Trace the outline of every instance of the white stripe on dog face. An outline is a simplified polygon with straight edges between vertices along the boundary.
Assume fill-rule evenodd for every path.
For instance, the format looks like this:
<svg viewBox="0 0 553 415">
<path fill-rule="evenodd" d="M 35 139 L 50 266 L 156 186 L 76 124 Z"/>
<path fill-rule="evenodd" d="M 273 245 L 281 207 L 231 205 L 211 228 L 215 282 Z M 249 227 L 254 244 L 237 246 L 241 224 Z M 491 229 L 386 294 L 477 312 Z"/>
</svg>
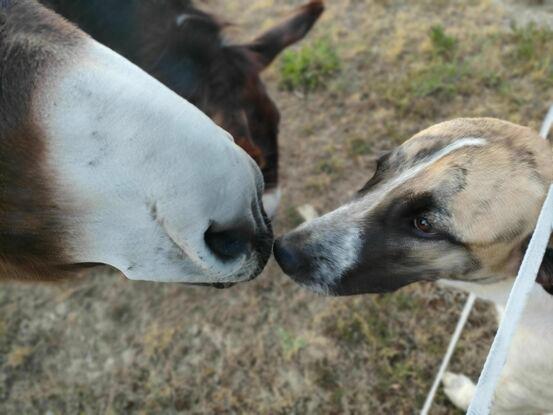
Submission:
<svg viewBox="0 0 553 415">
<path fill-rule="evenodd" d="M 487 140 L 480 138 L 468 137 L 459 139 L 440 150 L 435 153 L 430 160 L 424 161 L 401 173 L 401 174 L 385 184 L 381 191 L 380 196 L 376 203 L 378 203 L 386 197 L 388 193 L 398 188 L 410 180 L 414 178 L 429 167 L 455 151 L 465 147 L 479 146 L 483 146 L 487 144 Z"/>
</svg>

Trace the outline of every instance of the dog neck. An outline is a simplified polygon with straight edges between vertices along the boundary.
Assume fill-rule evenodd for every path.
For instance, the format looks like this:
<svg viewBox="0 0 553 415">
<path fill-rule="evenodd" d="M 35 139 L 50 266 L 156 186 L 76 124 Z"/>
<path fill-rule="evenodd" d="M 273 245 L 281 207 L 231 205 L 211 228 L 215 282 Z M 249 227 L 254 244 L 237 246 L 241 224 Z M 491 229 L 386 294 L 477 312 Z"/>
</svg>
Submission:
<svg viewBox="0 0 553 415">
<path fill-rule="evenodd" d="M 443 286 L 475 294 L 478 298 L 490 301 L 496 304 L 506 304 L 508 298 L 514 282 L 514 278 L 507 279 L 488 284 L 484 284 L 466 281 L 450 280 L 439 280 L 438 283 Z"/>
</svg>

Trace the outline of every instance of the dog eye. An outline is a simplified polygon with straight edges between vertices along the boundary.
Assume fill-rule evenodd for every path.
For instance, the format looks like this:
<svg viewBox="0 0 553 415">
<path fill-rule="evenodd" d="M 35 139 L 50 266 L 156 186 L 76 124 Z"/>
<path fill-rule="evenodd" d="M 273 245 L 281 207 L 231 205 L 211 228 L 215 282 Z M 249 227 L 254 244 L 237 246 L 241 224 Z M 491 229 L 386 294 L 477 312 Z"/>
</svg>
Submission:
<svg viewBox="0 0 553 415">
<path fill-rule="evenodd" d="M 416 230 L 422 233 L 427 235 L 431 235 L 435 234 L 434 228 L 433 227 L 431 223 L 427 218 L 423 216 L 418 216 L 420 217 L 416 217 L 413 221 L 413 225 Z"/>
</svg>

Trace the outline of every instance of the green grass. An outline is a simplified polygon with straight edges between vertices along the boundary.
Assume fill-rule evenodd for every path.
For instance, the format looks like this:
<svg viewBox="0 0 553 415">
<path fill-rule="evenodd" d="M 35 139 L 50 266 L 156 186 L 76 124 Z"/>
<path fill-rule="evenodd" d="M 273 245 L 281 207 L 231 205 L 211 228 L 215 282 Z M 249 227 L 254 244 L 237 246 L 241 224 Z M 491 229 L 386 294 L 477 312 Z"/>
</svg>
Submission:
<svg viewBox="0 0 553 415">
<path fill-rule="evenodd" d="M 279 328 L 277 331 L 278 336 L 279 336 L 283 354 L 284 358 L 288 360 L 292 358 L 302 349 L 307 346 L 307 342 L 303 338 L 296 336 L 291 333 L 283 328 Z"/>
<path fill-rule="evenodd" d="M 423 313 L 424 303 L 410 297 L 402 292 L 393 295 L 375 297 L 370 300 L 345 310 L 341 310 L 331 318 L 326 319 L 325 326 L 327 335 L 335 338 L 341 346 L 356 351 L 357 356 L 360 350 L 366 350 L 370 359 L 375 383 L 372 388 L 372 392 L 380 397 L 384 397 L 391 390 L 396 390 L 407 385 L 416 386 L 417 394 L 424 394 L 424 388 L 420 387 L 424 382 L 425 373 L 421 364 L 417 359 L 414 352 L 419 347 L 424 347 L 420 339 L 417 345 L 413 337 L 414 334 L 407 329 L 402 328 L 401 324 L 394 324 L 409 315 Z M 394 315 L 388 315 L 386 311 L 394 309 Z M 439 352 L 443 353 L 443 345 L 441 345 Z"/>
<path fill-rule="evenodd" d="M 304 189 L 309 195 L 314 196 L 322 193 L 330 186 L 332 181 L 331 177 L 324 173 L 315 174 L 311 176 L 307 177 L 303 185 Z"/>
<path fill-rule="evenodd" d="M 553 31 L 543 28 L 538 28 L 533 22 L 527 26 L 520 28 L 513 28 L 512 40 L 514 41 L 516 47 L 515 48 L 514 57 L 521 62 L 539 62 L 542 57 L 542 54 L 548 50 L 547 46 L 553 39 Z"/>
<path fill-rule="evenodd" d="M 527 76 L 531 76 L 534 80 L 544 83 L 544 86 L 553 86 L 553 31 L 546 28 L 541 28 L 532 23 L 524 27 L 515 27 L 510 35 L 507 35 L 505 40 L 513 45 L 511 52 L 507 56 L 506 62 L 515 68 L 516 74 Z"/>
<path fill-rule="evenodd" d="M 433 117 L 440 110 L 440 106 L 460 95 L 473 93 L 480 82 L 479 76 L 475 76 L 473 69 L 466 64 L 445 62 L 438 60 L 410 72 L 402 79 L 392 85 L 383 86 L 383 93 L 402 115 L 414 114 L 424 118 Z"/>
<path fill-rule="evenodd" d="M 340 60 L 335 48 L 329 40 L 325 38 L 316 41 L 297 50 L 286 51 L 283 55 L 280 67 L 280 86 L 285 89 L 290 90 L 299 90 L 305 93 L 319 89 L 325 86 L 327 80 L 340 71 Z"/>
<path fill-rule="evenodd" d="M 425 57 L 418 55 L 402 78 L 389 81 L 378 86 L 382 94 L 403 115 L 414 115 L 423 118 L 432 118 L 444 110 L 444 106 L 458 97 L 480 95 L 488 93 L 497 94 L 505 97 L 516 105 L 520 105 L 521 101 L 517 91 L 522 81 L 531 82 L 542 88 L 550 88 L 553 84 L 553 31 L 531 24 L 524 27 L 514 27 L 511 31 L 491 33 L 459 39 L 447 33 L 442 26 L 433 26 L 427 34 L 431 45 L 431 53 Z"/>
<path fill-rule="evenodd" d="M 323 158 L 316 164 L 315 169 L 315 173 L 323 173 L 331 177 L 334 177 L 340 174 L 343 170 L 344 164 L 342 160 L 336 156 L 329 156 L 324 158 Z"/>
<path fill-rule="evenodd" d="M 354 138 L 349 141 L 349 155 L 353 157 L 358 156 L 368 155 L 373 152 L 373 148 L 371 144 L 368 140 L 361 138 Z"/>
<path fill-rule="evenodd" d="M 298 213 L 297 207 L 293 206 L 288 206 L 285 212 L 285 216 L 287 225 L 291 228 L 295 228 L 303 223 L 304 221 L 303 217 Z"/>
<path fill-rule="evenodd" d="M 457 53 L 459 45 L 459 39 L 447 34 L 442 26 L 432 26 L 429 32 L 428 36 L 432 46 L 432 56 L 429 63 L 420 69 L 413 71 L 403 86 L 406 95 L 416 98 L 423 98 L 433 96 L 442 99 L 450 99 L 461 92 L 460 90 L 466 82 L 466 78 L 470 75 L 470 68 L 459 59 Z"/>
<path fill-rule="evenodd" d="M 453 60 L 457 51 L 459 42 L 457 38 L 446 34 L 444 29 L 441 25 L 437 25 L 431 27 L 429 34 L 430 39 L 432 46 L 432 50 L 435 55 L 440 57 L 448 61 Z"/>
<path fill-rule="evenodd" d="M 458 63 L 447 63 L 437 62 L 426 67 L 421 70 L 414 73 L 412 77 L 408 82 L 407 87 L 407 92 L 414 97 L 420 98 L 431 96 L 435 96 L 447 99 L 451 98 L 460 92 L 461 84 L 469 74 L 468 68 Z"/>
</svg>

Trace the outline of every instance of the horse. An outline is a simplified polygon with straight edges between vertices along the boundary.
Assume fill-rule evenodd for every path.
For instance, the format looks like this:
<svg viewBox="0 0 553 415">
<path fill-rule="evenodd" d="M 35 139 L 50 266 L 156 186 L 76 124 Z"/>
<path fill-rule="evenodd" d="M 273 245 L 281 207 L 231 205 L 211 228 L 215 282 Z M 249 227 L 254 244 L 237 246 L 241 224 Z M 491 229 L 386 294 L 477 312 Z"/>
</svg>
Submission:
<svg viewBox="0 0 553 415">
<path fill-rule="evenodd" d="M 128 279 L 139 280 L 226 285 L 252 279 L 260 273 L 269 258 L 272 244 L 271 226 L 262 206 L 263 178 L 260 170 L 251 157 L 233 142 L 233 138 L 197 108 L 118 54 L 102 45 L 55 13 L 34 0 L 1 0 L 0 10 L 0 277 L 4 279 L 47 281 L 70 278 L 87 266 L 105 264 L 120 270 Z"/>
<path fill-rule="evenodd" d="M 261 167 L 266 185 L 264 204 L 269 216 L 274 216 L 280 200 L 280 192 L 278 186 L 278 145 L 277 141 L 280 118 L 279 110 L 268 94 L 260 76 L 261 72 L 271 64 L 281 51 L 305 37 L 324 10 L 323 0 L 313 0 L 298 9 L 287 19 L 246 44 L 235 44 L 224 39 L 223 32 L 225 22 L 199 9 L 189 0 L 147 0 L 143 1 L 123 0 L 42 0 L 43 3 L 76 24 L 94 38 L 132 61 L 177 93 L 194 104 L 235 137 L 237 143 L 247 151 Z"/>
</svg>

